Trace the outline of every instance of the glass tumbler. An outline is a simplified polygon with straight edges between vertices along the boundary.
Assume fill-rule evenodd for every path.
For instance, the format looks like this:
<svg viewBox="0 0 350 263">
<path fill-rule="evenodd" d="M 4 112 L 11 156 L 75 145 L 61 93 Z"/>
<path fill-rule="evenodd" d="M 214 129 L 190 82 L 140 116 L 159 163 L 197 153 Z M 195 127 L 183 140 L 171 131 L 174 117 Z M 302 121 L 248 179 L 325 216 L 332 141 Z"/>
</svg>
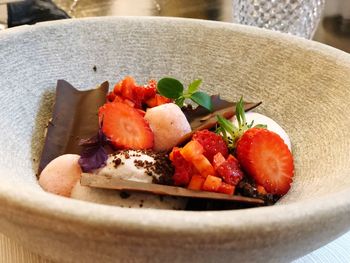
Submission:
<svg viewBox="0 0 350 263">
<path fill-rule="evenodd" d="M 321 17 L 325 2 L 325 0 L 233 0 L 233 22 L 253 26 L 255 26 L 292 34 L 309 39 L 313 37 Z"/>
</svg>

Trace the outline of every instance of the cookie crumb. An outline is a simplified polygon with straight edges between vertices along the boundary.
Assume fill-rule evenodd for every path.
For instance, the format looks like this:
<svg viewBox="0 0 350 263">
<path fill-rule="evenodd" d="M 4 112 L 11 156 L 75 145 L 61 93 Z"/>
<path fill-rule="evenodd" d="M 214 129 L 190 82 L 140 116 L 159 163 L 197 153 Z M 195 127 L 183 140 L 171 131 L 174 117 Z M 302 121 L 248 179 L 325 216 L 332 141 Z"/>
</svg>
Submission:
<svg viewBox="0 0 350 263">
<path fill-rule="evenodd" d="M 126 199 L 130 197 L 130 194 L 127 192 L 122 191 L 121 193 L 120 191 L 120 196 L 122 199 Z"/>
</svg>

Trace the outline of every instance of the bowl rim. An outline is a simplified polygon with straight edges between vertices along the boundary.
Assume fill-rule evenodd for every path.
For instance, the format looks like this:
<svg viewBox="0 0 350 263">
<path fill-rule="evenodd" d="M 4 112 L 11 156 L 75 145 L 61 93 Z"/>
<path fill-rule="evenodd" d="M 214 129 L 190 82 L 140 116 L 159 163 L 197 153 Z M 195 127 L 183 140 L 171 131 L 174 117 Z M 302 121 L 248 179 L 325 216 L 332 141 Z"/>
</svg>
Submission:
<svg viewBox="0 0 350 263">
<path fill-rule="evenodd" d="M 277 224 L 284 228 L 297 224 L 303 225 L 304 221 L 313 220 L 317 222 L 317 218 L 329 218 L 334 215 L 334 211 L 350 213 L 350 188 L 337 193 L 315 199 L 309 199 L 303 202 L 240 210 L 216 211 L 179 211 L 150 209 L 124 208 L 103 205 L 65 198 L 41 191 L 34 190 L 33 187 L 23 186 L 20 191 L 13 193 L 12 189 L 19 186 L 9 180 L 0 183 L 0 202 L 11 211 L 20 211 L 27 214 L 50 218 L 58 221 L 62 220 L 81 225 L 98 227 L 105 229 L 117 229 L 122 230 L 126 233 L 135 235 L 135 232 L 154 234 L 184 233 L 193 236 L 218 233 L 219 229 L 229 234 L 242 233 L 248 229 L 253 229 L 261 226 L 263 217 L 265 231 L 272 231 Z M 0 33 L 0 42 L 4 39 L 30 31 L 45 28 L 75 25 L 77 23 L 112 22 L 116 24 L 120 21 L 152 21 L 158 23 L 194 24 L 201 26 L 222 29 L 229 29 L 236 32 L 242 32 L 254 36 L 267 38 L 279 41 L 287 41 L 303 48 L 312 50 L 332 58 L 350 69 L 350 54 L 323 44 L 286 34 L 248 26 L 223 22 L 184 18 L 164 17 L 128 17 L 98 17 L 63 20 L 45 22 L 8 29 Z M 139 223 L 142 216 L 142 224 Z"/>
</svg>

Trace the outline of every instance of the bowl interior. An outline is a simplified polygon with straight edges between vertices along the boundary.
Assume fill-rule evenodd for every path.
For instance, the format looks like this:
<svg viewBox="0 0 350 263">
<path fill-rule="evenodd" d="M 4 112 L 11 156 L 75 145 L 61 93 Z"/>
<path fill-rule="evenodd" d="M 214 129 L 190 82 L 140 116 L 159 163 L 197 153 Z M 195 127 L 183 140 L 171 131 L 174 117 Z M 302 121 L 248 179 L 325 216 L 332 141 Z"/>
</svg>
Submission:
<svg viewBox="0 0 350 263">
<path fill-rule="evenodd" d="M 241 26 L 234 26 L 229 24 L 180 19 L 105 18 L 71 21 L 64 21 L 9 30 L 0 34 L 0 86 L 2 92 L 0 98 L 1 111 L 0 162 L 0 179 L 22 185 L 37 192 L 42 191 L 38 186 L 35 174 L 44 139 L 44 128 L 51 115 L 55 84 L 58 79 L 64 79 L 82 89 L 88 89 L 106 80 L 113 84 L 127 75 L 133 75 L 140 84 L 151 78 L 157 79 L 166 76 L 173 76 L 187 83 L 196 78 L 203 78 L 203 89 L 212 94 L 220 93 L 225 99 L 238 100 L 242 95 L 246 101 L 264 101 L 257 111 L 276 120 L 290 135 L 295 161 L 295 180 L 290 191 L 278 204 L 290 204 L 324 196 L 350 189 L 349 137 L 350 111 L 348 104 L 350 100 L 349 55 L 309 41 Z M 20 186 L 12 191 L 22 191 Z"/>
</svg>

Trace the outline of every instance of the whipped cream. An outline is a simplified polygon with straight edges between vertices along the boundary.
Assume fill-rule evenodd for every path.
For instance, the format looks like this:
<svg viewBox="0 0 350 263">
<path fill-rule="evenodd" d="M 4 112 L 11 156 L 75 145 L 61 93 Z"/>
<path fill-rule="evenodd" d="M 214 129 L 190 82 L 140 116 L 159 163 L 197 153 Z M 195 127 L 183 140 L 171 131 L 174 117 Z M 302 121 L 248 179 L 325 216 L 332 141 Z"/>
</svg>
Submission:
<svg viewBox="0 0 350 263">
<path fill-rule="evenodd" d="M 259 124 L 267 125 L 267 129 L 278 134 L 284 141 L 287 146 L 288 146 L 289 150 L 291 150 L 291 143 L 290 139 L 288 135 L 282 127 L 276 122 L 272 119 L 262 114 L 254 112 L 246 112 L 245 115 L 247 123 L 249 124 L 253 121 L 254 121 L 253 126 Z M 232 122 L 238 127 L 238 123 L 236 117 L 233 117 Z"/>
<path fill-rule="evenodd" d="M 109 155 L 105 166 L 101 168 L 94 171 L 94 174 L 100 176 L 115 177 L 119 179 L 128 180 L 146 183 L 151 183 L 154 181 L 159 181 L 161 176 L 172 175 L 173 171 L 167 156 L 163 153 L 156 153 L 151 151 L 137 150 L 124 150 Z"/>
<path fill-rule="evenodd" d="M 114 177 L 120 179 L 148 183 L 155 181 L 166 180 L 165 178 L 172 176 L 173 170 L 166 154 L 162 153 L 156 153 L 151 151 L 131 150 L 124 150 L 109 155 L 105 166 L 92 172 L 97 176 Z M 71 198 L 91 202 L 128 208 L 153 208 L 160 209 L 183 210 L 186 206 L 187 202 L 187 198 L 174 197 L 168 196 L 161 196 L 153 194 L 135 192 L 131 191 L 122 191 L 106 189 L 101 189 L 83 186 L 78 182 L 72 190 Z"/>
</svg>

